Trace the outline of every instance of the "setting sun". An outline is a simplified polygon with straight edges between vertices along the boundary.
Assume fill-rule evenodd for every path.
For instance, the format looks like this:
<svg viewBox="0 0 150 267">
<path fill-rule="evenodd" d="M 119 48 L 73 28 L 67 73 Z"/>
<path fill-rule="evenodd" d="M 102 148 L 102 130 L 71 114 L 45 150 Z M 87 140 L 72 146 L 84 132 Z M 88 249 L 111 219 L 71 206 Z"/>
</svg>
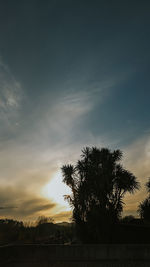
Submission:
<svg viewBox="0 0 150 267">
<path fill-rule="evenodd" d="M 66 211 L 70 210 L 69 204 L 64 199 L 64 195 L 67 195 L 71 193 L 71 191 L 62 181 L 62 176 L 60 171 L 57 171 L 53 176 L 50 182 L 44 186 L 41 192 L 42 196 L 43 196 L 49 199 L 53 200 L 58 204 L 59 204 L 64 207 L 64 208 Z"/>
</svg>

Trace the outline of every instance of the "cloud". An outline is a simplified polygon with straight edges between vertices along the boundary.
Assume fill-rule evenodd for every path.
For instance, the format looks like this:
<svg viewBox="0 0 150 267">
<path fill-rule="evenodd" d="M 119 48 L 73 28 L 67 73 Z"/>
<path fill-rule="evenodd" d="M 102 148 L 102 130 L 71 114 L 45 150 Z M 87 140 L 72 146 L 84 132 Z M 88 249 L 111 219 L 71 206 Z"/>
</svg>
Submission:
<svg viewBox="0 0 150 267">
<path fill-rule="evenodd" d="M 0 184 L 1 188 L 9 188 L 5 192 L 5 197 L 0 194 L 0 203 L 2 214 L 6 216 L 11 216 L 24 219 L 29 218 L 33 220 L 38 215 L 52 215 L 56 212 L 59 220 L 67 218 L 69 213 L 63 214 L 63 207 L 52 200 L 48 200 L 40 195 L 43 187 L 48 183 L 63 164 L 69 161 L 75 161 L 79 156 L 83 147 L 88 144 L 95 144 L 94 136 L 90 134 L 90 130 L 85 132 L 83 121 L 94 108 L 96 103 L 103 101 L 106 95 L 106 90 L 111 88 L 112 81 L 93 83 L 87 88 L 82 90 L 76 90 L 71 84 L 70 80 L 67 88 L 53 95 L 51 90 L 45 95 L 40 92 L 34 92 L 29 101 L 28 111 L 24 102 L 24 93 L 20 84 L 15 79 L 5 65 L 1 63 L 0 67 L 2 80 L 1 87 L 2 88 L 0 96 L 1 102 L 0 108 L 1 112 L 0 119 L 3 123 L 3 138 L 0 143 Z M 35 96 L 40 96 L 39 100 L 33 101 Z M 20 116 L 20 111 L 24 105 L 23 112 Z M 101 136 L 97 140 L 100 143 Z M 8 132 L 10 137 L 7 138 Z M 62 213 L 59 217 L 58 213 Z"/>
<path fill-rule="evenodd" d="M 13 209 L 17 207 L 7 206 L 9 207 L 5 206 L 2 207 L 1 205 L 0 210 L 6 209 L 10 209 L 8 210 Z"/>
<path fill-rule="evenodd" d="M 20 83 L 17 81 L 16 80 L 6 65 L 0 61 L 0 108 L 7 112 L 8 112 L 14 109 L 14 110 L 18 108 L 22 99 L 22 96 L 23 92 Z"/>
<path fill-rule="evenodd" d="M 0 204 L 1 216 L 3 217 L 7 217 L 17 219 L 31 219 L 36 218 L 35 219 L 39 216 L 44 212 L 47 212 L 50 216 L 51 212 L 53 215 L 53 210 L 56 206 L 56 205 L 53 201 L 34 195 L 31 194 L 26 191 L 21 189 L 19 190 L 13 187 L 8 186 L 10 187 L 1 187 L 0 190 Z"/>
<path fill-rule="evenodd" d="M 83 115 L 90 110 L 90 105 L 88 102 L 88 96 L 81 96 L 77 93 L 72 96 L 65 96 L 60 99 L 56 100 L 54 105 L 45 107 L 40 111 L 37 107 L 36 118 L 34 115 L 34 125 L 29 125 L 29 127 L 23 128 L 19 136 L 15 138 L 13 137 L 6 142 L 0 142 L 0 170 L 1 168 L 0 178 L 1 184 L 10 185 L 14 183 L 22 188 L 31 188 L 38 191 L 40 187 L 47 181 L 48 181 L 54 172 L 58 167 L 59 163 L 63 161 L 67 157 L 68 159 L 68 153 L 66 153 L 70 148 L 75 150 L 75 146 L 72 139 L 72 129 L 77 121 L 77 124 Z"/>
<path fill-rule="evenodd" d="M 77 148 L 73 143 L 72 136 L 72 129 L 75 123 L 79 121 L 90 109 L 92 105 L 88 102 L 90 95 L 75 93 L 57 99 L 53 105 L 44 107 L 42 112 L 37 108 L 33 127 L 23 128 L 20 137 L 18 134 L 15 139 L 12 135 L 9 140 L 0 143 L 0 167 L 1 171 L 0 176 L 0 199 L 1 215 L 12 216 L 18 218 L 32 218 L 32 220 L 39 215 L 46 215 L 51 214 L 51 209 L 55 209 L 57 213 L 63 208 L 53 201 L 40 196 L 40 192 L 47 182 L 48 183 L 60 166 L 69 156 L 73 151 L 76 156 Z"/>
<path fill-rule="evenodd" d="M 76 125 L 82 121 L 84 115 L 86 115 L 92 108 L 93 103 L 92 102 L 90 96 L 90 94 L 85 92 L 79 92 L 67 93 L 60 97 L 59 98 L 54 100 L 56 101 L 50 107 L 48 106 L 46 110 L 44 108 L 44 111 L 40 116 L 39 124 L 38 125 L 40 134 L 46 136 L 44 137 L 51 139 L 48 141 L 53 141 L 61 143 L 68 141 L 68 137 L 70 139 L 73 132 L 72 133 L 74 127 L 80 127 Z"/>
<path fill-rule="evenodd" d="M 71 221 L 72 215 L 72 211 L 64 211 L 59 213 L 58 213 L 53 216 L 54 221 L 57 222 L 62 222 Z"/>
<path fill-rule="evenodd" d="M 21 106 L 21 105 L 24 95 L 22 88 L 20 84 L 14 77 L 11 73 L 8 67 L 3 63 L 1 59 L 0 60 L 0 121 L 2 129 L 0 135 L 0 139 L 6 139 L 11 133 L 13 134 L 16 129 L 17 125 L 18 127 L 19 114 Z"/>
<path fill-rule="evenodd" d="M 150 164 L 149 166 L 150 158 L 150 138 L 149 134 L 145 134 L 145 135 L 134 141 L 136 142 L 133 143 L 125 149 L 125 154 L 124 165 L 125 163 L 127 167 L 131 169 L 131 171 L 134 171 L 135 175 L 139 177 L 142 183 L 143 184 L 150 175 Z"/>
<path fill-rule="evenodd" d="M 126 203 L 125 209 L 124 209 L 126 214 L 133 214 L 137 215 L 136 212 L 137 209 L 139 204 L 147 195 L 145 184 L 147 182 L 147 178 L 150 177 L 150 163 L 149 165 L 150 159 L 150 138 L 149 134 L 145 134 L 145 135 L 138 139 L 130 145 L 124 149 L 124 158 L 123 162 L 127 169 L 131 171 L 137 178 L 140 182 L 141 183 L 141 187 L 139 191 L 137 191 L 134 195 L 130 195 L 128 194 L 125 199 L 125 203 Z"/>
</svg>

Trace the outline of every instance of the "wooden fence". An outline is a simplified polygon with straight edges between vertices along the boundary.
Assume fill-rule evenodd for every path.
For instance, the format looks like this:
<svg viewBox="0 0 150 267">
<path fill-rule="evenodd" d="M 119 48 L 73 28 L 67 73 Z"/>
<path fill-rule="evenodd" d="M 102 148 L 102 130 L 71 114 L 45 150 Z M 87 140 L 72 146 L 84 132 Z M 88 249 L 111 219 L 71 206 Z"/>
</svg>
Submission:
<svg viewBox="0 0 150 267">
<path fill-rule="evenodd" d="M 145 244 L 141 245 L 136 245 L 118 244 L 116 245 L 57 245 L 12 245 L 4 246 L 0 247 L 0 266 L 3 267 L 99 267 L 97 266 L 104 267 L 150 267 L 150 245 Z"/>
</svg>

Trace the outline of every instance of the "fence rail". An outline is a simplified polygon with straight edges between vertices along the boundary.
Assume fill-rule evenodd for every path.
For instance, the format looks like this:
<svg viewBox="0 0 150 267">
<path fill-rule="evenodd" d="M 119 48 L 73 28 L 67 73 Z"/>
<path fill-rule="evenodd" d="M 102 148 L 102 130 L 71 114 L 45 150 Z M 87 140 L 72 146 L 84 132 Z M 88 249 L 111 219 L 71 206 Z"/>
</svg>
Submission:
<svg viewBox="0 0 150 267">
<path fill-rule="evenodd" d="M 90 267 L 134 267 L 132 266 L 141 267 L 150 267 L 150 245 L 145 244 L 141 245 L 129 244 L 131 245 L 123 244 L 116 245 L 71 245 L 73 246 L 65 245 L 11 245 L 0 247 L 0 266 L 3 267 L 31 267 L 29 266 L 36 267 Z"/>
</svg>

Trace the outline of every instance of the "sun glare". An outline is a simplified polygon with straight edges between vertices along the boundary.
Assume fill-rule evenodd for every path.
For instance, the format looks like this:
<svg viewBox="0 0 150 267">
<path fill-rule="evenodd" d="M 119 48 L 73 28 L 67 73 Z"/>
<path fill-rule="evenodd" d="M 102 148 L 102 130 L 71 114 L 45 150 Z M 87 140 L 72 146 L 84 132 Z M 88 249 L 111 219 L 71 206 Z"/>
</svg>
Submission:
<svg viewBox="0 0 150 267">
<path fill-rule="evenodd" d="M 69 204 L 65 201 L 63 196 L 71 193 L 71 191 L 62 181 L 62 176 L 60 171 L 59 171 L 57 172 L 56 172 L 49 183 L 45 185 L 41 192 L 44 197 L 51 199 L 62 206 L 64 206 L 65 210 L 70 210 Z"/>
</svg>

